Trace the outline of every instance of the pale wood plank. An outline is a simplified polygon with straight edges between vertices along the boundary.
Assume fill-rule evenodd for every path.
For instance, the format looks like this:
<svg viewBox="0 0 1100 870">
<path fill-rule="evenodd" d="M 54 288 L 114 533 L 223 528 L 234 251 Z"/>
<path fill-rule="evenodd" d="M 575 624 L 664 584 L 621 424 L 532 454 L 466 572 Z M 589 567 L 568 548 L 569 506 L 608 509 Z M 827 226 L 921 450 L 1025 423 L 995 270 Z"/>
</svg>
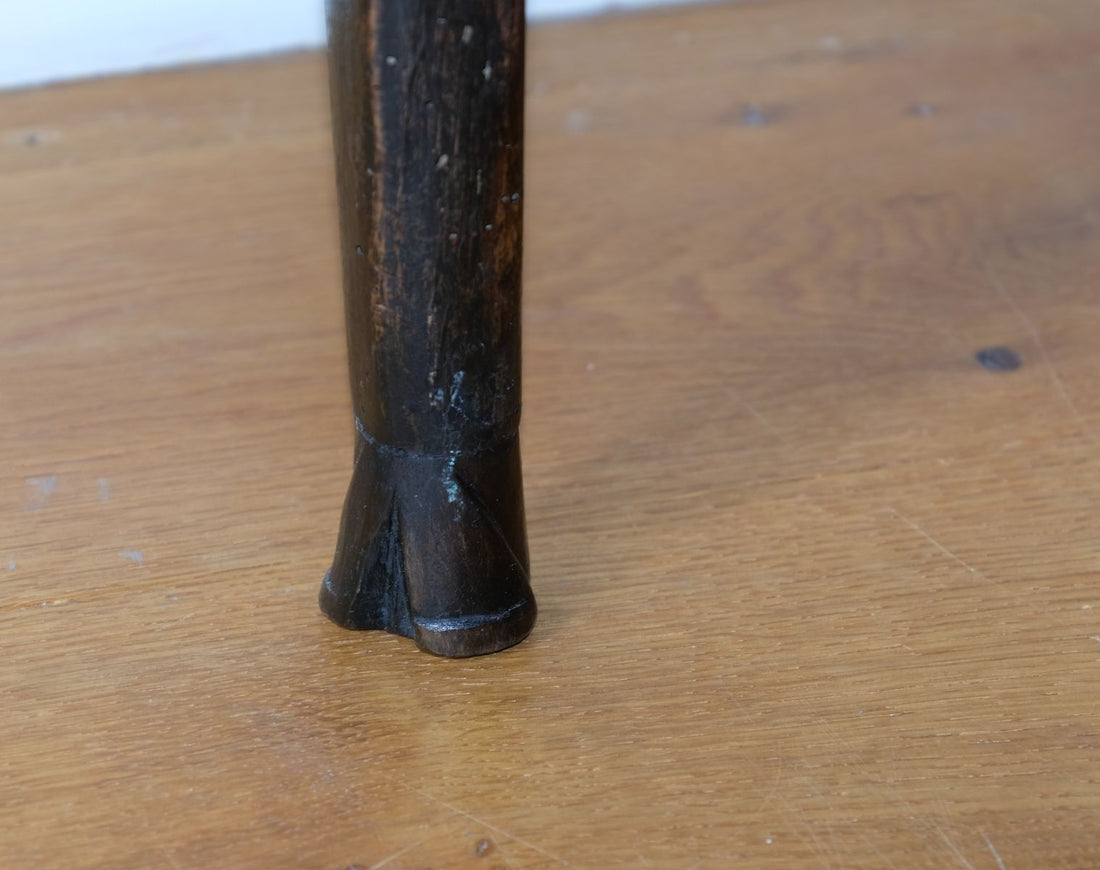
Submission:
<svg viewBox="0 0 1100 870">
<path fill-rule="evenodd" d="M 1091 867 L 1100 864 L 1098 500 L 1100 233 L 1100 20 L 1087 0 L 769 0 L 540 27 L 531 36 L 524 439 L 533 566 L 542 619 L 531 640 L 504 655 L 457 663 L 428 658 L 397 638 L 341 632 L 321 619 L 313 600 L 333 545 L 351 445 L 323 67 L 313 54 L 0 95 L 0 656 L 0 855 L 12 866 L 165 867 L 792 867 Z M 1011 375 L 982 370 L 972 354 L 994 343 L 1014 347 L 1025 364 Z"/>
</svg>

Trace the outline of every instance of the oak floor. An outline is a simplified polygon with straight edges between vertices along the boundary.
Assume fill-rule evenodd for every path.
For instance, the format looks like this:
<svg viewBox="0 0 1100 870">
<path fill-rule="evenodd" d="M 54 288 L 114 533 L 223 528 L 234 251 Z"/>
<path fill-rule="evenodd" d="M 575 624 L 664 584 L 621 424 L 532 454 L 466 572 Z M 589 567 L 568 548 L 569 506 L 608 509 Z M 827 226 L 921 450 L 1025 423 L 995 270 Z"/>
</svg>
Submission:
<svg viewBox="0 0 1100 870">
<path fill-rule="evenodd" d="M 523 441 L 533 576 L 542 616 L 531 639 L 505 654 L 461 662 L 431 658 L 400 638 L 344 632 L 322 619 L 314 601 L 334 540 L 352 449 L 323 58 L 310 54 L 0 93 L 0 863 L 8 867 L 171 868 L 930 867 L 1100 867 L 1100 94 L 1100 16 L 1092 0 L 759 0 L 536 26 L 530 36 Z M 1010 347 L 1022 364 L 1011 372 L 982 367 L 977 351 Z"/>
</svg>

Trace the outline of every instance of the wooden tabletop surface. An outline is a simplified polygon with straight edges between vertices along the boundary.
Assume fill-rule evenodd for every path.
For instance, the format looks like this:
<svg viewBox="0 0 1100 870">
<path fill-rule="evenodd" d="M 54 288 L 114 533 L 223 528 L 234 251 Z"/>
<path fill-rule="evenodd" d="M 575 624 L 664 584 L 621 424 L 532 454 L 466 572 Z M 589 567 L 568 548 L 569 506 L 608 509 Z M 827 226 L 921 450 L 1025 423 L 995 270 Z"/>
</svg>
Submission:
<svg viewBox="0 0 1100 870">
<path fill-rule="evenodd" d="M 430 658 L 404 639 L 334 628 L 314 603 L 333 548 L 352 447 L 323 58 L 312 54 L 0 94 L 0 863 L 7 867 L 200 868 L 895 867 L 1100 867 L 1100 51 L 1100 17 L 1092 0 L 764 0 L 542 26 L 531 32 L 525 307 L 525 452 L 529 529 L 540 622 L 529 641 L 501 655 L 457 662 Z"/>
</svg>

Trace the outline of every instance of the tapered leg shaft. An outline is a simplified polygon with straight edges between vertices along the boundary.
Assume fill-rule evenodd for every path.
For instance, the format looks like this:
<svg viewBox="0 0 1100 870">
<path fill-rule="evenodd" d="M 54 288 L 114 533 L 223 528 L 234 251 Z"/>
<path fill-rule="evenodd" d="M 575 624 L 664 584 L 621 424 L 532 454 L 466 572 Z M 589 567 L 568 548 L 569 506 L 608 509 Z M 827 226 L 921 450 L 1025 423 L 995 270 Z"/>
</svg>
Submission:
<svg viewBox="0 0 1100 870">
<path fill-rule="evenodd" d="M 493 652 L 524 639 L 537 613 L 529 582 L 518 434 L 520 411 L 520 297 L 523 197 L 524 11 L 520 0 L 329 0 L 330 69 L 350 374 L 356 425 L 355 463 L 333 565 L 321 589 L 321 607 L 331 619 L 349 628 L 380 629 L 415 638 L 421 648 L 440 655 L 462 656 Z"/>
</svg>

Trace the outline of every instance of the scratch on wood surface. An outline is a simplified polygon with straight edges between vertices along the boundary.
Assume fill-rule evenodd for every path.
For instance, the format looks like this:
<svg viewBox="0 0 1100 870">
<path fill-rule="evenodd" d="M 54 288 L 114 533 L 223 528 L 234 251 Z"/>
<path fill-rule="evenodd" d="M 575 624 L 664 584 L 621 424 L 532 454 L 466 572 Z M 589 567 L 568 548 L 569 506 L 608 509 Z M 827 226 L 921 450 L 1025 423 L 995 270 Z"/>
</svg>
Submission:
<svg viewBox="0 0 1100 870">
<path fill-rule="evenodd" d="M 1008 291 L 985 256 L 979 258 L 982 270 L 986 277 L 989 285 L 1014 314 L 1029 334 L 1048 372 L 1055 389 L 1061 400 L 1079 424 L 1084 424 L 1082 416 L 1066 389 L 1064 383 L 1050 359 L 1040 333 L 1032 321 Z"/>
<path fill-rule="evenodd" d="M 391 863 L 403 855 L 420 846 L 423 840 L 409 845 L 399 850 L 381 861 L 370 866 L 367 870 L 379 870 Z"/>
<path fill-rule="evenodd" d="M 780 431 L 760 412 L 748 401 L 738 396 L 726 385 L 721 385 L 722 392 L 735 403 L 747 411 L 754 417 L 772 434 L 781 442 L 785 442 L 786 440 Z"/>
<path fill-rule="evenodd" d="M 501 835 L 515 841 L 564 866 L 569 866 L 569 862 L 538 846 L 533 843 L 485 821 L 429 793 L 409 785 L 405 784 L 406 788 L 423 797 L 436 803 L 445 808 Z"/>
<path fill-rule="evenodd" d="M 821 862 L 821 866 L 831 870 L 832 865 L 828 853 L 817 834 L 812 824 L 801 807 L 791 802 L 782 792 L 778 792 L 777 796 L 780 803 L 792 817 L 796 816 L 799 824 L 792 827 L 791 829 L 801 842 L 808 845 Z M 802 827 L 809 834 L 810 842 L 806 841 L 801 832 Z M 779 775 L 781 770 L 781 764 L 777 768 L 776 790 L 778 790 Z"/>
<path fill-rule="evenodd" d="M 809 833 L 814 845 L 814 851 L 820 858 L 824 867 L 828 870 L 832 867 L 832 865 L 827 852 L 816 833 L 813 825 L 806 816 L 805 812 L 800 807 L 796 807 L 797 812 L 800 820 Z"/>
<path fill-rule="evenodd" d="M 933 822 L 936 832 L 956 857 L 957 856 L 962 865 L 970 870 L 976 870 L 966 858 L 956 845 L 937 823 Z"/>
<path fill-rule="evenodd" d="M 778 794 L 784 762 L 783 748 L 781 744 L 777 749 L 775 779 L 771 789 L 761 805 L 761 810 Z"/>
<path fill-rule="evenodd" d="M 784 440 L 778 429 L 761 413 L 750 403 L 743 399 L 739 401 L 746 410 L 747 410 L 773 434 L 780 440 Z"/>
<path fill-rule="evenodd" d="M 781 793 L 778 796 L 779 802 L 787 811 L 792 817 L 797 812 L 800 817 L 801 825 L 794 825 L 790 829 L 799 842 L 807 846 L 825 862 L 825 866 L 829 866 L 828 858 L 819 851 L 817 842 L 812 830 L 808 824 L 803 813 L 797 808 Z M 806 841 L 802 828 L 808 828 L 812 837 L 811 841 Z"/>
<path fill-rule="evenodd" d="M 967 562 L 941 543 L 914 521 L 893 508 L 888 506 L 888 511 L 928 541 L 942 553 L 965 568 L 971 573 L 991 584 L 997 586 L 1001 585 L 987 575 Z"/>
<path fill-rule="evenodd" d="M 902 809 L 905 817 L 915 822 L 915 829 L 923 839 L 931 833 L 944 837 L 942 829 L 934 817 L 923 816 L 894 784 L 873 773 L 869 769 L 863 768 L 862 773 L 869 785 L 880 794 L 885 804 L 893 803 Z M 858 748 L 841 733 L 832 727 L 825 717 L 817 717 L 817 721 L 837 744 L 844 746 L 850 753 L 857 754 Z"/>
<path fill-rule="evenodd" d="M 892 860 L 884 853 L 877 846 L 871 839 L 861 832 L 860 835 L 861 839 L 868 845 L 875 854 L 885 862 L 885 865 L 891 868 L 896 868 L 896 866 Z"/>
<path fill-rule="evenodd" d="M 897 786 L 876 775 L 865 770 L 866 779 L 887 803 L 893 803 L 902 809 L 905 818 L 912 822 L 913 832 L 926 842 L 932 833 L 937 834 L 941 839 L 945 836 L 939 824 L 933 816 L 920 813 Z M 838 741 L 854 752 L 854 747 L 838 733 L 827 727 Z"/>
<path fill-rule="evenodd" d="M 770 790 L 756 806 L 755 811 L 743 818 L 741 822 L 741 828 L 748 830 L 752 829 L 752 825 L 762 817 L 770 804 L 779 794 L 784 762 L 783 745 L 779 744 L 776 750 L 776 763 L 775 778 Z"/>
<path fill-rule="evenodd" d="M 981 835 L 998 866 L 999 870 L 1006 870 L 1006 867 L 1002 859 L 991 840 L 982 830 Z"/>
<path fill-rule="evenodd" d="M 520 866 L 515 864 L 500 842 L 495 842 L 494 844 L 499 855 L 500 859 L 508 870 L 521 870 Z"/>
</svg>

